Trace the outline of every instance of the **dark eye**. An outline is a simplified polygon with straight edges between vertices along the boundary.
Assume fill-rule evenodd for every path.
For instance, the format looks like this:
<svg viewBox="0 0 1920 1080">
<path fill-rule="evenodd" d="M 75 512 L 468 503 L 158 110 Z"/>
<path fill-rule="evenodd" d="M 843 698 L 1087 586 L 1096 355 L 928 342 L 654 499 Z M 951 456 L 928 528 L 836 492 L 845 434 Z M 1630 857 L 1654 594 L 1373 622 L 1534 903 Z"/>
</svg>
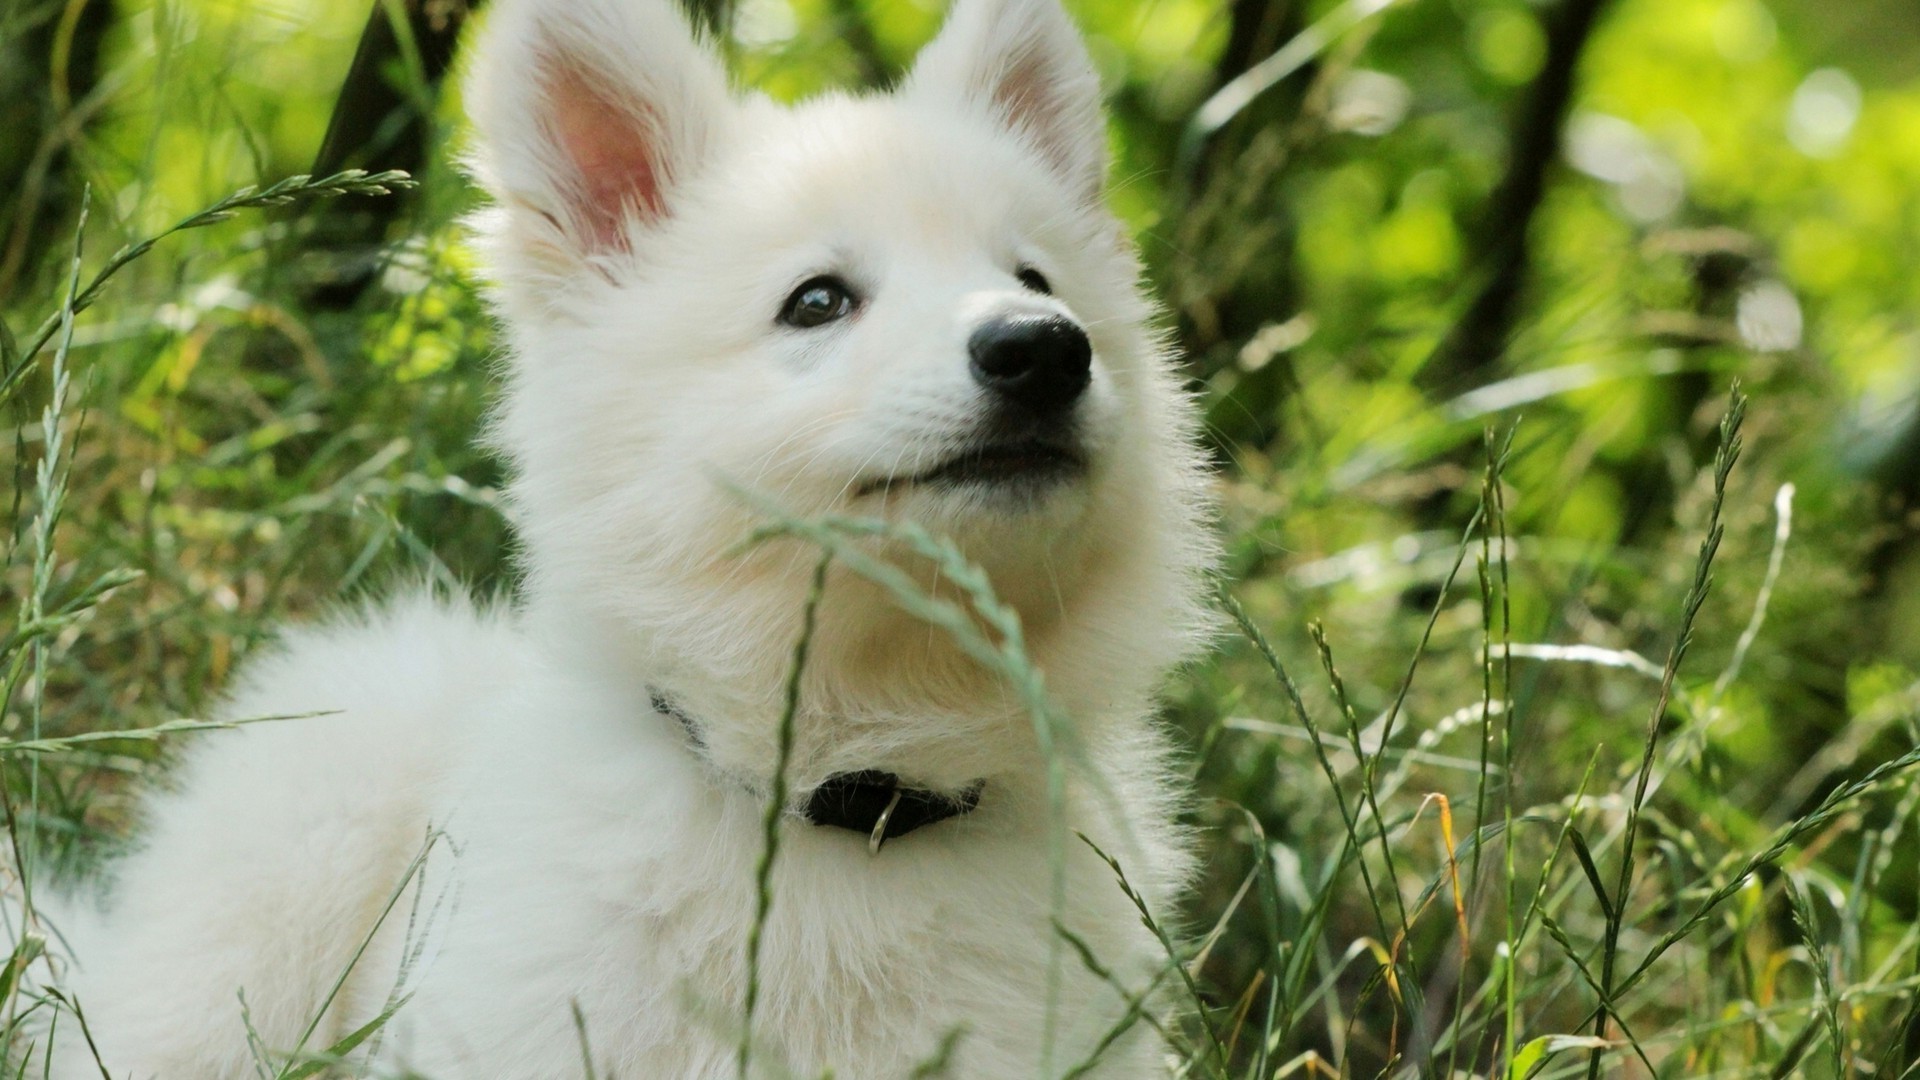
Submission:
<svg viewBox="0 0 1920 1080">
<path fill-rule="evenodd" d="M 1052 295 L 1052 289 L 1046 277 L 1037 270 L 1029 266 L 1018 269 L 1016 276 L 1023 286 L 1032 291 L 1045 295 Z"/>
<path fill-rule="evenodd" d="M 802 329 L 818 327 L 837 320 L 851 313 L 856 303 L 849 286 L 839 278 L 827 274 L 809 279 L 798 287 L 784 303 L 779 319 L 783 324 Z"/>
</svg>

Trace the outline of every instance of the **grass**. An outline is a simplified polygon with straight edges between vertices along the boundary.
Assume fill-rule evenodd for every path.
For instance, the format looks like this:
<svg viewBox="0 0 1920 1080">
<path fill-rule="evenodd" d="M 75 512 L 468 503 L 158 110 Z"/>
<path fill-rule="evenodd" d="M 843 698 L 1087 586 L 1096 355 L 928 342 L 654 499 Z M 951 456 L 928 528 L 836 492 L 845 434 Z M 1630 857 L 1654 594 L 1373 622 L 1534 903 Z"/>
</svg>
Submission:
<svg viewBox="0 0 1920 1080">
<path fill-rule="evenodd" d="M 1160 1030 L 1190 1077 L 1920 1077 L 1920 688 L 1907 623 L 1868 593 L 1869 567 L 1888 527 L 1815 431 L 1851 406 L 1818 369 L 1732 346 L 1671 346 L 1638 338 L 1615 308 L 1668 298 L 1675 283 L 1659 264 L 1603 275 L 1602 295 L 1558 282 L 1555 268 L 1602 248 L 1590 189 L 1564 181 L 1538 301 L 1511 366 L 1460 392 L 1419 386 L 1400 355 L 1429 345 L 1427 330 L 1345 340 L 1328 302 L 1318 343 L 1248 366 L 1233 359 L 1255 336 L 1225 334 L 1197 367 L 1221 451 L 1229 561 L 1218 596 L 1233 633 L 1168 687 L 1168 714 L 1188 746 L 1205 867 L 1185 911 L 1140 911 L 1170 955 L 1146 985 L 1130 985 L 1062 926 L 1053 957 L 1114 983 L 1131 1006 L 1100 1050 L 1048 1072 L 1083 1076 L 1135 1024 Z M 490 340 L 461 247 L 448 227 L 466 193 L 443 176 L 414 194 L 426 209 L 369 298 L 348 312 L 318 305 L 298 272 L 323 214 L 306 200 L 383 198 L 407 178 L 353 172 L 247 188 L 148 230 L 122 208 L 159 190 L 165 169 L 151 157 L 133 164 L 132 200 L 97 191 L 0 324 L 0 406 L 11 423 L 0 467 L 12 479 L 0 587 L 0 793 L 28 907 L 0 973 L 1 1034 L 13 1055 L 50 1011 L 84 1015 L 23 986 L 21 974 L 48 945 L 30 910 L 37 879 L 83 873 L 122 842 L 136 783 L 163 764 L 169 739 L 215 725 L 197 719 L 248 650 L 275 626 L 399 573 L 492 585 L 506 575 L 496 467 L 469 446 L 487 397 Z M 1010 680 L 1030 709 L 1057 805 L 1080 753 L 989 582 L 936 536 L 896 534 L 960 588 L 935 595 L 861 553 L 874 523 L 832 520 L 769 524 L 876 582 Z M 1292 132 L 1293 207 L 1332 205 L 1314 183 L 1363 185 L 1374 159 Z M 1169 296 L 1205 293 L 1206 238 L 1182 234 L 1198 254 L 1154 263 Z M 328 1048 L 262 1059 L 276 1080 L 320 1074 L 377 1029 Z M 1369 294 L 1402 319 L 1421 286 L 1383 276 Z M 1257 439 L 1224 423 L 1258 411 L 1292 434 Z M 766 1065 L 748 1006 L 738 1070 Z M 755 926 L 766 920 L 776 832 L 769 828 Z M 1260 370 L 1293 380 L 1279 404 L 1260 398 Z M 940 1076 L 960 1032 L 919 1073 Z"/>
<path fill-rule="evenodd" d="M 1325 979 L 1311 989 L 1293 963 L 1256 971 L 1276 987 L 1261 1041 L 1265 1056 L 1299 1037 L 1290 1019 L 1318 1007 L 1329 1020 L 1373 1014 L 1380 1071 L 1447 1076 L 1462 1068 L 1500 1076 L 1631 1075 L 1634 1062 L 1648 1075 L 1912 1075 L 1920 1064 L 1910 1043 L 1915 933 L 1896 916 L 1873 978 L 1836 992 L 1835 971 L 1845 969 L 1802 905 L 1820 865 L 1799 846 L 1815 835 L 1832 842 L 1842 815 L 1884 814 L 1869 872 L 1826 890 L 1839 936 L 1874 933 L 1876 889 L 1912 824 L 1914 753 L 1897 756 L 1777 827 L 1762 845 L 1702 860 L 1717 823 L 1686 831 L 1657 808 L 1649 798 L 1686 768 L 1700 727 L 1712 723 L 1763 623 L 1790 535 L 1790 487 L 1776 501 L 1780 521 L 1756 604 L 1727 666 L 1712 680 L 1688 680 L 1684 670 L 1724 536 L 1723 512 L 1749 401 L 1736 387 L 1720 426 L 1704 532 L 1634 760 L 1613 792 L 1590 793 L 1592 762 L 1568 796 L 1530 810 L 1514 805 L 1514 726 L 1522 712 L 1512 696 L 1514 644 L 1504 631 L 1512 626 L 1502 470 L 1511 441 L 1490 453 L 1481 506 L 1470 527 L 1480 530 L 1480 610 L 1478 762 L 1458 770 L 1468 782 L 1425 797 L 1475 807 L 1473 832 L 1456 839 L 1443 811 L 1439 859 L 1414 847 L 1419 810 L 1393 815 L 1382 807 L 1409 802 L 1398 775 L 1381 773 L 1392 752 L 1392 734 L 1472 539 L 1461 540 L 1406 667 L 1365 738 L 1321 625 L 1307 627 L 1344 740 L 1328 735 L 1259 624 L 1231 594 L 1223 596 L 1239 630 L 1264 661 L 1318 766 L 1320 785 L 1337 816 L 1339 842 L 1324 876 L 1290 900 L 1305 919 L 1298 935 L 1272 934 L 1270 948 L 1290 960 L 1320 946 Z M 1355 977 L 1327 959 L 1325 913 L 1363 899 L 1378 969 L 1361 983 L 1356 1006 L 1339 1009 L 1316 997 L 1339 994 Z M 1734 1001 L 1749 1012 L 1744 1022 L 1711 1016 L 1697 1004 L 1719 988 L 1700 969 L 1749 951 L 1769 935 L 1768 908 L 1801 929 L 1778 940 L 1766 955 L 1772 967 Z M 1665 895 L 1651 902 L 1638 858 L 1655 820 L 1667 854 L 1690 855 L 1704 873 L 1661 880 Z M 1428 978 L 1446 993 L 1444 1014 L 1421 989 L 1422 970 L 1455 963 L 1488 938 L 1480 982 Z M 1544 827 L 1554 838 L 1525 866 L 1516 825 Z M 1451 892 L 1451 919 L 1425 929 L 1426 949 L 1414 948 L 1431 902 Z M 1338 1071 L 1315 1049 L 1301 1052 L 1282 1072 Z M 1274 879 L 1257 877 L 1270 910 L 1290 903 Z M 1803 966 L 1808 983 L 1788 991 L 1788 964 Z M 1459 854 L 1468 850 L 1470 898 L 1462 895 Z M 1504 851 L 1498 863 L 1483 863 L 1481 852 L 1496 841 Z M 1497 820 L 1488 820 L 1489 793 L 1505 796 Z M 1731 916 L 1724 907 L 1744 894 L 1748 910 Z M 1792 1037 L 1778 1037 L 1778 1023 L 1801 1021 Z M 1824 1049 L 1826 1073 L 1806 1056 Z M 1613 860 L 1611 886 L 1600 866 Z M 1402 882 L 1418 887 L 1409 903 Z M 1734 1030 L 1746 1045 L 1727 1046 Z M 1339 1053 L 1338 1031 L 1325 1040 Z M 1506 728 L 1496 741 L 1493 717 Z"/>
</svg>

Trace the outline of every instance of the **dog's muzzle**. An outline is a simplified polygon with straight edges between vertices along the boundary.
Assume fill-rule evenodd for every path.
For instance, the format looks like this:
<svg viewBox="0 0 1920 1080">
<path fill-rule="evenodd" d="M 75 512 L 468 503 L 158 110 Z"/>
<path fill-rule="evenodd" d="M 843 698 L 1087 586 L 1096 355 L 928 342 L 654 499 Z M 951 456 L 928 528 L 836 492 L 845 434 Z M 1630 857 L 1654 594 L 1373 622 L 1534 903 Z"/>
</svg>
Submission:
<svg viewBox="0 0 1920 1080">
<path fill-rule="evenodd" d="M 927 469 L 870 479 L 855 487 L 856 497 L 912 486 L 951 487 L 969 486 L 1032 491 L 1083 476 L 1089 465 L 1076 420 L 1077 407 L 1092 382 L 1091 342 L 1078 324 L 1060 315 L 1027 313 L 997 316 L 976 327 L 968 342 L 971 376 L 984 393 L 984 416 L 972 437 Z"/>
</svg>

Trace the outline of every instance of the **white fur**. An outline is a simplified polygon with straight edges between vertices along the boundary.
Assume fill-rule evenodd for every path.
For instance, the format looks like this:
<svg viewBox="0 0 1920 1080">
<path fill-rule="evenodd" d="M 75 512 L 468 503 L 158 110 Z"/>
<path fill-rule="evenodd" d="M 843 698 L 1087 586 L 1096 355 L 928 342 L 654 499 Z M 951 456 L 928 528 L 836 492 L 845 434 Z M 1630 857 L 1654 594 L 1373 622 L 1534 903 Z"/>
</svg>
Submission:
<svg viewBox="0 0 1920 1080">
<path fill-rule="evenodd" d="M 295 631 L 249 670 L 224 713 L 340 712 L 200 737 L 170 792 L 151 799 L 143 848 L 121 865 L 107 914 L 72 918 L 74 992 L 114 1076 L 231 1080 L 253 1075 L 238 992 L 266 1049 L 291 1050 L 365 940 L 372 939 L 304 1049 L 323 1049 L 409 992 L 372 1051 L 374 1065 L 448 1080 L 582 1076 L 576 1007 L 603 1077 L 732 1077 L 778 718 L 816 550 L 794 541 L 738 550 L 758 519 L 737 490 L 759 491 L 797 514 L 843 513 L 919 522 L 959 543 L 1020 614 L 1029 651 L 1088 754 L 1068 782 L 1065 824 L 1112 852 L 1163 921 L 1188 871 L 1163 744 L 1149 717 L 1156 682 L 1205 635 L 1199 578 L 1211 555 L 1192 409 L 1153 333 L 1126 239 L 1096 198 L 1104 156 L 1096 77 L 1057 0 L 964 0 L 903 89 L 886 97 L 827 96 L 790 109 L 736 94 L 666 0 L 499 0 L 467 86 L 479 141 L 473 165 L 499 203 L 478 225 L 510 347 L 508 391 L 490 438 L 510 458 L 526 585 L 512 612 L 416 595 L 319 629 Z M 867 582 L 837 566 L 830 575 L 801 695 L 790 778 L 797 793 L 838 772 L 878 767 L 947 791 L 985 780 L 978 810 L 892 841 L 875 857 L 854 834 L 785 817 L 759 976 L 757 1075 L 903 1077 L 959 1027 L 952 1077 L 1004 1079 L 1074 1066 L 1127 1007 L 1056 938 L 1046 763 L 1026 712 L 1006 686 Z M 857 496 L 862 480 L 916 472 L 960 447 L 982 406 L 967 369 L 967 335 L 984 318 L 1013 311 L 1065 315 L 1093 340 L 1094 378 L 1079 409 L 1092 465 L 1083 479 L 1033 499 L 919 486 Z M 1106 867 L 1077 841 L 1067 844 L 1062 919 L 1128 987 L 1141 988 L 1165 959 Z M 864 295 L 858 315 L 814 331 L 777 327 L 773 315 L 798 282 L 826 270 L 844 274 Z M 1164 1049 L 1140 1025 L 1105 1053 L 1098 1076 L 1151 1076 Z M 649 704 L 649 688 L 666 690 L 703 726 L 704 750 Z M 433 828 L 446 837 L 376 934 L 373 927 Z M 947 598 L 957 590 L 892 543 L 870 546 Z M 97 1076 L 66 1022 L 56 1077 Z M 1059 958 L 1058 1029 L 1046 1043 L 1049 966 Z M 1013 273 L 1026 263 L 1051 279 L 1052 297 L 1022 290 Z"/>
</svg>

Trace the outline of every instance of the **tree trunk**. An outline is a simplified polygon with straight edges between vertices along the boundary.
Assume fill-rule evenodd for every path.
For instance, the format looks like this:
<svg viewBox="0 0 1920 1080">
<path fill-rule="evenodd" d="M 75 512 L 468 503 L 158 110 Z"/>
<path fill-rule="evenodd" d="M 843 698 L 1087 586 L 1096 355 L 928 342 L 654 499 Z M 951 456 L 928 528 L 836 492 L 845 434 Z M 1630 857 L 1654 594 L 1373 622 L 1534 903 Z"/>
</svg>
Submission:
<svg viewBox="0 0 1920 1080">
<path fill-rule="evenodd" d="M 417 175 L 428 165 L 433 102 L 452 61 L 462 25 L 479 0 L 376 0 L 343 83 L 312 172 L 324 176 L 347 168 L 400 169 Z M 333 200 L 316 218 L 310 251 L 324 256 L 311 262 L 307 298 L 318 310 L 350 309 L 379 272 L 382 252 L 393 224 L 410 216 L 414 200 L 402 192 L 376 200 Z M 418 79 L 418 85 L 406 86 L 389 77 L 396 66 L 406 66 Z M 404 23 L 397 26 L 390 13 L 404 15 Z"/>
<path fill-rule="evenodd" d="M 1421 375 L 1423 383 L 1433 389 L 1453 393 L 1488 380 L 1503 355 L 1517 323 L 1530 263 L 1529 232 L 1545 194 L 1546 184 L 1558 155 L 1574 91 L 1579 60 L 1609 0 L 1562 0 L 1547 16 L 1545 64 L 1516 111 L 1509 137 L 1510 163 L 1503 178 L 1490 195 L 1475 235 L 1483 239 L 1470 262 L 1469 280 L 1485 281 Z"/>
</svg>

